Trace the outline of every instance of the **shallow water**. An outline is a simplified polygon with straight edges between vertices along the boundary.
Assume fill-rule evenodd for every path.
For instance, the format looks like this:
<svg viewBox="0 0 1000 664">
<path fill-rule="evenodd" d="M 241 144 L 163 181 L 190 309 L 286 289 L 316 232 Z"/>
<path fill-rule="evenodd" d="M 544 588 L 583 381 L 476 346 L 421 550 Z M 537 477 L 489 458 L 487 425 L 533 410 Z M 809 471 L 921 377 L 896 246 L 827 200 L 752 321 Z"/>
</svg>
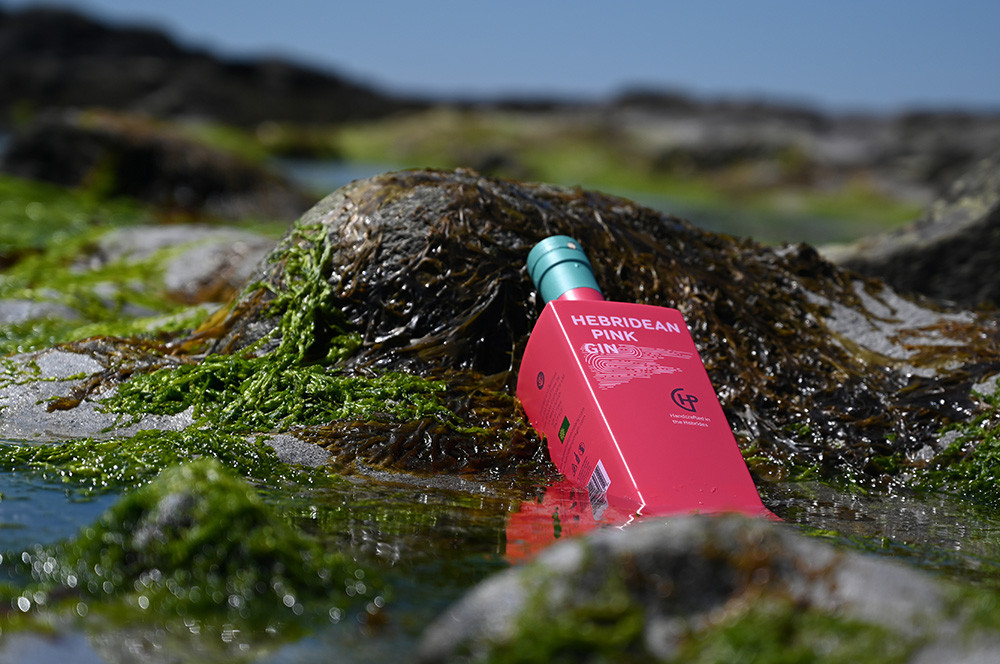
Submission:
<svg viewBox="0 0 1000 664">
<path fill-rule="evenodd" d="M 297 184 L 320 195 L 325 195 L 355 180 L 371 177 L 379 174 L 398 169 L 389 165 L 353 161 L 289 159 L 275 160 L 275 166 Z"/>
<path fill-rule="evenodd" d="M 116 496 L 109 494 L 87 498 L 75 495 L 60 483 L 47 481 L 13 472 L 0 472 L 0 550 L 19 550 L 35 544 L 50 544 L 73 535 L 85 524 L 92 522 L 115 500 Z"/>
<path fill-rule="evenodd" d="M 504 526 L 510 503 L 486 491 L 480 494 L 381 480 L 353 478 L 348 482 L 318 490 L 291 494 L 266 490 L 263 495 L 299 528 L 316 536 L 330 549 L 345 551 L 383 576 L 392 596 L 378 622 L 362 629 L 352 620 L 308 626 L 306 636 L 280 634 L 275 638 L 250 638 L 243 645 L 222 643 L 216 635 L 180 633 L 170 616 L 136 615 L 90 621 L 85 617 L 59 626 L 54 635 L 6 630 L 4 613 L 0 612 L 0 662 L 62 662 L 69 656 L 74 661 L 199 661 L 210 655 L 238 661 L 291 662 L 330 661 L 368 662 L 387 657 L 394 661 L 412 649 L 422 629 L 463 592 L 493 572 L 506 567 Z M 67 538 L 94 522 L 121 494 L 110 492 L 87 499 L 67 487 L 28 473 L 1 473 L 0 478 L 0 551 L 6 557 L 19 555 L 19 550 Z M 147 659 L 149 647 L 166 657 Z M 132 655 L 138 649 L 147 653 L 139 658 Z"/>
<path fill-rule="evenodd" d="M 223 643 L 217 635 L 178 633 L 153 616 L 124 616 L 119 619 L 90 621 L 85 618 L 57 627 L 55 634 L 5 633 L 0 639 L 0 662 L 32 661 L 38 664 L 53 662 L 195 661 L 214 658 L 252 662 L 407 661 L 423 629 L 466 590 L 526 552 L 572 534 L 576 523 L 582 531 L 594 526 L 591 506 L 553 488 L 547 500 L 530 499 L 523 502 L 482 485 L 468 483 L 464 490 L 431 486 L 414 477 L 400 479 L 354 477 L 331 487 L 294 493 L 267 491 L 263 494 L 300 528 L 317 536 L 326 546 L 351 553 L 354 558 L 381 573 L 390 589 L 390 599 L 379 621 L 362 628 L 353 620 L 309 627 L 305 634 Z M 890 557 L 947 577 L 993 585 L 1000 556 L 1000 524 L 995 517 L 940 497 L 924 498 L 899 494 L 859 495 L 839 492 L 818 483 L 758 483 L 765 503 L 792 526 L 842 545 Z M 1 473 L 0 546 L 8 555 L 36 543 L 51 543 L 89 524 L 119 496 L 111 492 L 85 499 L 66 486 L 28 474 Z M 615 514 L 605 519 L 616 524 Z M 552 518 L 557 509 L 562 520 Z"/>
</svg>

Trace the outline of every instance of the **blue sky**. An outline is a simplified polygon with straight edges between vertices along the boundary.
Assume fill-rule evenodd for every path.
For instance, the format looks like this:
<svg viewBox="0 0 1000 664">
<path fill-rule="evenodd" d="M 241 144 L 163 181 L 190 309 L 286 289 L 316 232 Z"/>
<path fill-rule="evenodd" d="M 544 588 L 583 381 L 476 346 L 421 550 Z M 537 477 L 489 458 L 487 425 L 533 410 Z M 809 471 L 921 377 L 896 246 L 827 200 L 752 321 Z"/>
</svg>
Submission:
<svg viewBox="0 0 1000 664">
<path fill-rule="evenodd" d="M 261 0 L 66 0 L 60 3 L 115 22 L 139 22 L 164 28 L 183 43 L 203 47 L 223 55 L 285 55 L 391 91 L 434 95 L 491 96 L 514 94 L 598 98 L 610 96 L 631 85 L 673 89 L 711 98 L 749 96 L 819 105 L 838 110 L 861 109 L 890 111 L 913 107 L 957 107 L 1000 110 L 1000 3 L 995 0 L 779 0 L 620 0 L 506 0 L 502 2 L 411 0 Z M 0 0 L 6 10 L 36 3 L 24 0 Z"/>
</svg>

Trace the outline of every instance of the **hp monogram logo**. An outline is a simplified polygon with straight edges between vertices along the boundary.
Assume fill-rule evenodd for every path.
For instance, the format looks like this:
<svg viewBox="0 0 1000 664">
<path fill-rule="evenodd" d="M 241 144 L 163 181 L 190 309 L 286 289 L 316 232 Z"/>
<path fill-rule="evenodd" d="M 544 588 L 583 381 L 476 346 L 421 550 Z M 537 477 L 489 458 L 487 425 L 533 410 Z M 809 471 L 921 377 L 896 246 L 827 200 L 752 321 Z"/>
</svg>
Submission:
<svg viewBox="0 0 1000 664">
<path fill-rule="evenodd" d="M 684 388 L 676 388 L 671 393 L 671 399 L 677 406 L 684 410 L 692 413 L 696 412 L 696 403 L 700 400 L 695 395 L 689 394 L 684 391 Z"/>
</svg>

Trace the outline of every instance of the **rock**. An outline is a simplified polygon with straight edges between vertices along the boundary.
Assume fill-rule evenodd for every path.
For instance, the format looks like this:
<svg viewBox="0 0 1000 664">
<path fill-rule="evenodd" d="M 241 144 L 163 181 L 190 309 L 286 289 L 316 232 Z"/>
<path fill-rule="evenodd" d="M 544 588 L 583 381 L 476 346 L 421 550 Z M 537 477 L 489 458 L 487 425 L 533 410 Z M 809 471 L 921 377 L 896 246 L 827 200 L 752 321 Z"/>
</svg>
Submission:
<svg viewBox="0 0 1000 664">
<path fill-rule="evenodd" d="M 731 422 L 745 446 L 753 442 L 756 459 L 771 458 L 774 470 L 811 466 L 833 477 L 884 478 L 882 459 L 893 456 L 905 463 L 919 464 L 945 446 L 936 433 L 944 424 L 967 420 L 979 406 L 969 388 L 1000 371 L 1000 335 L 996 320 L 985 314 L 943 310 L 902 297 L 880 282 L 862 279 L 829 263 L 806 245 L 776 249 L 699 230 L 683 220 L 599 193 L 481 177 L 473 172 L 410 171 L 355 182 L 329 196 L 302 217 L 252 279 L 266 286 L 248 289 L 235 301 L 227 318 L 202 331 L 202 338 L 215 336 L 212 351 L 228 353 L 271 339 L 259 353 L 278 344 L 283 306 L 272 305 L 278 296 L 302 285 L 303 270 L 321 270 L 325 295 L 312 305 L 296 295 L 299 319 L 312 321 L 308 338 L 318 354 L 343 328 L 359 332 L 363 344 L 345 362 L 351 371 L 406 370 L 468 386 L 488 375 L 511 393 L 519 356 L 540 308 L 522 264 L 529 249 L 546 235 L 561 233 L 577 237 L 586 249 L 609 299 L 676 307 L 684 314 Z M 494 427 L 516 413 L 495 413 Z M 334 324 L 332 312 L 342 312 L 346 319 Z M 383 463 L 401 453 L 385 451 Z"/>
<path fill-rule="evenodd" d="M 222 60 L 204 51 L 182 47 L 161 31 L 141 26 L 112 26 L 64 9 L 34 8 L 9 12 L 0 10 L 0 103 L 0 119 L 28 109 L 99 107 L 167 116 L 205 117 L 243 125 L 253 125 L 269 120 L 309 123 L 324 123 L 376 117 L 423 104 L 387 95 L 333 74 L 275 58 L 267 59 Z"/>
<path fill-rule="evenodd" d="M 261 261 L 273 248 L 275 242 L 270 238 L 237 229 L 196 224 L 152 227 L 133 227 L 111 230 L 98 240 L 96 250 L 83 260 L 82 268 L 95 269 L 118 261 L 141 262 L 166 249 L 174 250 L 164 265 L 163 284 L 169 296 L 184 303 L 223 302 L 232 298 L 243 286 Z"/>
<path fill-rule="evenodd" d="M 560 656 L 585 661 L 620 661 L 676 661 L 743 621 L 756 626 L 740 641 L 726 641 L 732 659 L 755 659 L 750 654 L 763 647 L 808 648 L 814 658 L 849 652 L 870 637 L 873 650 L 864 654 L 877 660 L 916 651 L 911 661 L 930 661 L 925 655 L 941 655 L 937 661 L 987 661 L 962 657 L 998 656 L 1000 641 L 993 633 L 976 632 L 969 614 L 952 608 L 959 595 L 956 588 L 890 561 L 839 549 L 816 539 L 802 537 L 784 525 L 736 517 L 687 517 L 648 521 L 623 529 L 609 528 L 551 546 L 533 561 L 488 578 L 438 618 L 425 633 L 420 644 L 418 662 L 480 661 L 488 658 L 530 653 L 530 661 L 552 661 Z"/>
<path fill-rule="evenodd" d="M 7 325 L 53 317 L 68 319 L 79 318 L 76 310 L 66 305 L 58 303 L 23 299 L 0 300 L 0 324 Z"/>
<path fill-rule="evenodd" d="M 128 196 L 166 209 L 191 214 L 198 213 L 222 218 L 293 219 L 315 201 L 276 173 L 227 153 L 214 149 L 141 117 L 69 111 L 43 114 L 11 137 L 0 165 L 0 170 L 17 176 L 69 186 L 88 186 L 104 196 Z"/>
<path fill-rule="evenodd" d="M 947 194 L 935 202 L 917 223 L 890 234 L 863 239 L 851 246 L 830 248 L 825 254 L 839 264 L 867 275 L 881 278 L 901 292 L 922 295 L 968 307 L 1000 303 L 1000 272 L 995 257 L 1000 254 L 1000 153 L 979 163 L 951 186 Z"/>
<path fill-rule="evenodd" d="M 181 431 L 193 424 L 190 409 L 174 415 L 147 415 L 138 423 L 104 410 L 100 400 L 113 394 L 116 374 L 135 371 L 141 364 L 144 368 L 170 366 L 171 359 L 151 354 L 141 358 L 133 347 L 134 356 L 127 360 L 121 356 L 110 357 L 100 352 L 96 341 L 73 346 L 6 357 L 0 374 L 0 403 L 3 407 L 0 423 L 0 439 L 10 441 L 52 442 L 90 438 L 97 440 L 126 437 L 148 430 Z M 329 452 L 290 433 L 267 436 L 263 441 L 275 451 L 280 462 L 320 467 L 330 459 Z"/>
<path fill-rule="evenodd" d="M 303 613 L 305 604 L 320 608 L 326 616 L 338 615 L 380 596 L 379 579 L 344 552 L 327 550 L 318 539 L 290 525 L 274 507 L 261 498 L 258 490 L 214 459 L 203 458 L 165 470 L 162 474 L 128 494 L 111 506 L 93 526 L 47 550 L 40 545 L 20 558 L 30 570 L 33 559 L 45 561 L 32 576 L 37 589 L 35 602 L 44 603 L 47 593 L 77 592 L 83 601 L 119 598 L 144 610 L 152 605 L 175 620 L 197 620 L 201 629 L 242 626 L 255 631 Z M 343 579 L 367 581 L 345 588 Z"/>
<path fill-rule="evenodd" d="M 98 383 L 115 383 L 117 372 L 129 371 L 129 365 L 119 356 L 100 355 L 91 348 L 63 349 L 55 348 L 39 352 L 17 355 L 4 359 L 4 370 L 0 375 L 0 400 L 3 415 L 0 419 L 0 439 L 44 442 L 91 437 L 127 436 L 143 429 L 180 430 L 192 423 L 190 412 L 171 416 L 148 416 L 142 424 L 119 425 L 117 415 L 102 410 L 96 396 L 108 396 L 104 390 L 94 390 Z M 143 358 L 147 366 L 157 361 L 154 357 Z M 160 365 L 168 364 L 169 360 L 160 358 Z"/>
<path fill-rule="evenodd" d="M 280 434 L 269 437 L 266 441 L 268 445 L 274 449 L 279 460 L 285 463 L 314 467 L 322 466 L 329 461 L 330 454 L 317 445 L 302 440 L 291 434 Z"/>
</svg>

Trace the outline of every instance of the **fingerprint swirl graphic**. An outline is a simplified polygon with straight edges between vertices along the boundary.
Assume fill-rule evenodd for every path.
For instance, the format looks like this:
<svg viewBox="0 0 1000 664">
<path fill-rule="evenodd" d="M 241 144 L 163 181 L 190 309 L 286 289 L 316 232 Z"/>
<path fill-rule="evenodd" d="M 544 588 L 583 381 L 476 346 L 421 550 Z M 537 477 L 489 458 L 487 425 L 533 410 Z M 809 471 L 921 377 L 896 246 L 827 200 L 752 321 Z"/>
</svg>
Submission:
<svg viewBox="0 0 1000 664">
<path fill-rule="evenodd" d="M 581 347 L 586 364 L 601 389 L 612 388 L 636 379 L 648 378 L 654 375 L 675 373 L 680 368 L 661 362 L 672 359 L 689 359 L 692 354 L 687 352 L 624 344 L 586 344 Z"/>
</svg>

